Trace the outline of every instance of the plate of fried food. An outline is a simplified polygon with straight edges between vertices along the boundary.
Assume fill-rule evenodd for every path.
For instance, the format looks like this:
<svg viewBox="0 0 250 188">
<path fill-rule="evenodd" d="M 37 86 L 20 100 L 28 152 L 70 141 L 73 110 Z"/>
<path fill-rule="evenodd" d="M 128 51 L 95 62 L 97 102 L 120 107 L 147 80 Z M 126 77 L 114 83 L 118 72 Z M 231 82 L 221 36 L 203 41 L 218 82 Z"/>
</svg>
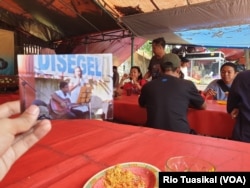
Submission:
<svg viewBox="0 0 250 188">
<path fill-rule="evenodd" d="M 125 163 L 121 163 L 107 168 L 99 172 L 92 177 L 84 184 L 83 188 L 157 188 L 159 184 L 158 181 L 158 176 L 160 171 L 161 170 L 156 167 L 150 164 L 141 162 L 129 162 Z"/>
<path fill-rule="evenodd" d="M 225 100 L 217 100 L 216 102 L 221 105 L 226 105 L 227 103 L 227 101 Z"/>
</svg>

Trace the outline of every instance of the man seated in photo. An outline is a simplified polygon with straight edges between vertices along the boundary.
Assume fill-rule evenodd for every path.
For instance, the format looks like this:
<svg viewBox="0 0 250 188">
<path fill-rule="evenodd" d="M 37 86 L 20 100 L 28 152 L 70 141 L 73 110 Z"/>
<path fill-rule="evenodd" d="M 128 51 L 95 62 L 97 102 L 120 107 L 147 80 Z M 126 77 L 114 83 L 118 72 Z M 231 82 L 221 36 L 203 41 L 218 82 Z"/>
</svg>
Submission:
<svg viewBox="0 0 250 188">
<path fill-rule="evenodd" d="M 59 85 L 59 87 L 60 89 L 54 92 L 51 96 L 50 106 L 53 119 L 73 119 L 77 118 L 79 119 L 84 118 L 88 118 L 89 114 L 89 112 L 83 112 L 80 110 L 75 109 L 73 108 L 79 106 L 79 104 L 75 103 L 71 103 L 69 91 L 69 87 L 68 82 L 64 81 L 61 81 Z"/>
</svg>

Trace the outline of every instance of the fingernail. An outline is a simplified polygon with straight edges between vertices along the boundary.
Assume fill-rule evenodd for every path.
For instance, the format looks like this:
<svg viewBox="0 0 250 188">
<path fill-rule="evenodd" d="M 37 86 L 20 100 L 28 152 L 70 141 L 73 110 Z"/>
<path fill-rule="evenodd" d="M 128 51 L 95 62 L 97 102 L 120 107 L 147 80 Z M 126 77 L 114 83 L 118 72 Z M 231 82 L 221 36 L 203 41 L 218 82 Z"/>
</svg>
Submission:
<svg viewBox="0 0 250 188">
<path fill-rule="evenodd" d="M 27 108 L 26 112 L 28 112 L 28 113 L 36 115 L 38 113 L 39 109 L 37 106 L 33 105 L 32 105 L 28 108 Z"/>
</svg>

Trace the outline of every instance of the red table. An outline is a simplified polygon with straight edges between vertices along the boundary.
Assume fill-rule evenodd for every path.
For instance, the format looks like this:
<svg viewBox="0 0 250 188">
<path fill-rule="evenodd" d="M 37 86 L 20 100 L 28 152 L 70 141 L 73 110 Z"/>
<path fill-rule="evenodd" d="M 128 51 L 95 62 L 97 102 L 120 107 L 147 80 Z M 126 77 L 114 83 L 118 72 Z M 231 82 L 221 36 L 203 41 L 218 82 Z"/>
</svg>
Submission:
<svg viewBox="0 0 250 188">
<path fill-rule="evenodd" d="M 224 138 L 230 138 L 231 136 L 235 121 L 231 117 L 226 111 L 226 105 L 222 105 L 217 103 L 216 101 L 208 100 L 207 103 L 207 109 L 203 110 L 189 109 L 188 116 L 188 120 L 191 128 L 195 130 L 199 134 L 212 136 Z M 137 125 L 145 125 L 146 119 L 146 108 L 141 108 L 138 104 L 138 96 L 136 95 L 126 96 L 125 94 L 114 99 L 114 119 L 125 123 Z"/>
<path fill-rule="evenodd" d="M 5 188 L 9 187 L 13 188 L 42 187 L 58 188 L 67 187 L 82 187 L 86 181 L 98 172 L 108 167 L 119 163 L 135 161 L 149 163 L 164 171 L 165 160 L 172 156 L 187 155 L 192 155 L 209 161 L 215 165 L 217 171 L 250 171 L 250 144 L 241 142 L 232 141 L 224 139 L 179 133 L 137 126 L 125 125 L 102 121 L 94 120 L 52 120 L 52 131 L 42 140 L 16 162 L 2 182 L 0 182 L 0 186 Z"/>
<path fill-rule="evenodd" d="M 1 93 L 0 96 L 0 104 L 11 101 L 18 100 L 19 100 L 19 93 Z"/>
</svg>

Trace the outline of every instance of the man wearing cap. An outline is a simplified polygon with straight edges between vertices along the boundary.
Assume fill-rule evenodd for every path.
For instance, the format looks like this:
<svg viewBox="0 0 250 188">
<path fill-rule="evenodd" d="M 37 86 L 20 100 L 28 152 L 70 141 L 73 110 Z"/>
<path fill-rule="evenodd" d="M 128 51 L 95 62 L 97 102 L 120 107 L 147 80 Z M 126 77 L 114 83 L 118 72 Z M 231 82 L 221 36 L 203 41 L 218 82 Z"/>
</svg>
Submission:
<svg viewBox="0 0 250 188">
<path fill-rule="evenodd" d="M 189 107 L 199 109 L 206 109 L 206 104 L 203 98 L 202 98 L 193 82 L 179 78 L 180 67 L 181 61 L 177 54 L 170 53 L 166 55 L 166 61 L 160 64 L 162 76 L 156 79 L 149 82 L 142 88 L 141 93 L 138 100 L 140 106 L 146 108 L 147 112 L 147 120 L 146 125 L 153 128 L 161 129 L 178 132 L 187 133 L 191 132 L 187 119 L 187 112 Z"/>
<path fill-rule="evenodd" d="M 144 76 L 143 78 L 148 80 L 151 79 L 153 79 L 152 80 L 157 78 L 161 75 L 160 68 L 160 63 L 164 62 L 165 60 L 166 55 L 165 48 L 166 43 L 164 39 L 165 38 L 159 37 L 161 38 L 157 38 L 152 41 L 152 48 L 153 54 L 154 54 L 149 63 L 148 70 Z"/>
</svg>

